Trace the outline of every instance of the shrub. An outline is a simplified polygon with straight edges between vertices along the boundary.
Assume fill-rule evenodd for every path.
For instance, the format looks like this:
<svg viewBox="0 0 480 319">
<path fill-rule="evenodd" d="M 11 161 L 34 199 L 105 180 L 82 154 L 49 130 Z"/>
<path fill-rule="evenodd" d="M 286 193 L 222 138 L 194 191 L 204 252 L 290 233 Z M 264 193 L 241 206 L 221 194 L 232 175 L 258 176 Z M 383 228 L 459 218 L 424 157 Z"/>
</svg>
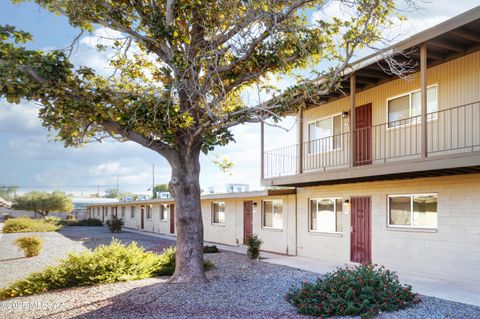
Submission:
<svg viewBox="0 0 480 319">
<path fill-rule="evenodd" d="M 58 230 L 61 226 L 51 223 L 42 219 L 40 220 L 35 220 L 28 217 L 20 217 L 16 218 L 6 220 L 3 228 L 3 233 L 7 233 L 30 232 L 47 232 L 54 231 Z"/>
<path fill-rule="evenodd" d="M 205 259 L 204 262 L 204 269 L 205 271 L 209 271 L 213 269 L 215 267 L 213 262 L 209 259 Z"/>
<path fill-rule="evenodd" d="M 50 266 L 39 272 L 33 273 L 23 279 L 17 281 L 7 287 L 0 290 L 0 299 L 4 299 L 35 294 L 56 289 L 115 282 L 141 279 L 155 276 L 172 275 L 175 268 L 175 247 L 168 248 L 160 255 L 153 252 L 148 252 L 134 242 L 128 245 L 123 244 L 119 241 L 114 239 L 111 244 L 107 246 L 101 245 L 93 250 L 80 253 L 71 253 L 67 258 L 62 260 L 55 266 Z M 205 261 L 205 270 L 211 269 L 214 265 L 209 261 Z"/>
<path fill-rule="evenodd" d="M 251 259 L 259 259 L 260 255 L 260 249 L 261 245 L 263 242 L 262 240 L 258 238 L 258 236 L 254 234 L 254 235 L 248 237 L 246 241 L 248 247 L 247 252 L 248 257 Z"/>
<path fill-rule="evenodd" d="M 101 220 L 94 218 L 87 218 L 89 219 L 77 220 L 63 221 L 62 224 L 66 226 L 103 226 L 103 224 Z"/>
<path fill-rule="evenodd" d="M 219 249 L 214 245 L 210 246 L 206 245 L 207 246 L 204 246 L 203 252 L 206 253 L 218 253 L 219 251 Z"/>
<path fill-rule="evenodd" d="M 9 215 L 5 215 L 4 214 L 3 219 L 5 222 L 6 220 L 16 218 L 13 216 Z"/>
<path fill-rule="evenodd" d="M 291 288 L 286 297 L 288 302 L 297 307 L 298 313 L 307 315 L 324 317 L 337 316 L 359 316 L 363 318 L 372 317 L 380 311 L 390 312 L 409 307 L 420 301 L 418 295 L 412 292 L 411 286 L 400 284 L 397 274 L 380 266 L 364 264 L 351 268 L 340 268 L 333 272 L 325 274 L 322 278 L 318 278 L 315 283 L 304 282 L 300 288 Z"/>
<path fill-rule="evenodd" d="M 67 214 L 66 216 L 66 220 L 69 221 L 74 221 L 75 220 L 75 216 L 74 218 L 73 214 Z"/>
<path fill-rule="evenodd" d="M 53 216 L 48 216 L 50 217 L 46 217 L 45 216 L 44 221 L 54 225 L 60 225 L 62 221 L 63 220 L 59 217 Z"/>
<path fill-rule="evenodd" d="M 124 223 L 122 219 L 119 219 L 115 216 L 108 220 L 107 220 L 106 224 L 111 232 L 113 233 L 116 232 L 120 232 Z"/>
<path fill-rule="evenodd" d="M 39 254 L 42 247 L 43 241 L 41 238 L 34 236 L 25 236 L 27 237 L 23 237 L 16 239 L 15 244 L 17 246 L 24 251 L 25 257 L 31 257 L 36 256 Z"/>
</svg>

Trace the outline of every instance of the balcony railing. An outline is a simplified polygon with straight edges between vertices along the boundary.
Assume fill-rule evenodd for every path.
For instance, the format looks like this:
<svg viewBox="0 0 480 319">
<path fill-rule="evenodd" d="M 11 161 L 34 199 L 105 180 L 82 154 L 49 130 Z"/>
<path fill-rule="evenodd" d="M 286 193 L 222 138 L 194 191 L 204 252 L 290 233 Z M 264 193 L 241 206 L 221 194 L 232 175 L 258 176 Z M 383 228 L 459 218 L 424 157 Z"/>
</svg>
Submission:
<svg viewBox="0 0 480 319">
<path fill-rule="evenodd" d="M 292 175 L 314 171 L 331 170 L 349 167 L 352 162 L 354 166 L 369 165 L 421 158 L 421 124 L 422 120 L 421 116 L 415 116 L 407 119 L 375 125 L 355 130 L 354 139 L 356 150 L 353 163 L 351 159 L 351 134 L 348 132 L 316 140 L 305 142 L 264 152 L 264 177 L 268 178 Z M 427 114 L 427 157 L 441 156 L 455 153 L 480 151 L 480 101 Z"/>
</svg>

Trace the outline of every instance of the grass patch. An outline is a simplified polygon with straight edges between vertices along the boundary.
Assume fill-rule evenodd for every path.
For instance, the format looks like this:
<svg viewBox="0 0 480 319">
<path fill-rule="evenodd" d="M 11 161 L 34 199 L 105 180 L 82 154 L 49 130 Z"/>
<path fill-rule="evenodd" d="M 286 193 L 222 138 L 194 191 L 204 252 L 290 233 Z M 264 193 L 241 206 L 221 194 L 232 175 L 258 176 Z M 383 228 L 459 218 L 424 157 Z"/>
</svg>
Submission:
<svg viewBox="0 0 480 319">
<path fill-rule="evenodd" d="M 395 311 L 409 307 L 420 301 L 418 295 L 412 292 L 412 286 L 400 284 L 398 277 L 395 272 L 369 264 L 359 265 L 361 266 L 341 268 L 326 274 L 312 283 L 304 282 L 300 288 L 294 288 L 289 291 L 286 297 L 289 302 L 297 307 L 298 313 L 306 315 L 322 317 L 343 316 L 360 316 L 364 318 L 372 317 L 381 311 L 388 312 Z"/>
<path fill-rule="evenodd" d="M 160 255 L 148 251 L 134 242 L 128 245 L 123 244 L 115 238 L 109 246 L 103 245 L 99 246 L 92 251 L 87 251 L 80 253 L 71 253 L 67 258 L 60 261 L 58 265 L 48 267 L 40 272 L 33 273 L 23 279 L 17 281 L 7 287 L 0 289 L 0 299 L 4 299 L 35 294 L 57 289 L 98 284 L 110 283 L 140 279 L 158 276 L 172 275 L 175 269 L 175 247 L 168 248 Z M 206 259 L 205 264 L 205 270 L 213 269 L 213 263 Z"/>
<path fill-rule="evenodd" d="M 10 233 L 33 232 L 47 232 L 56 231 L 62 227 L 56 223 L 50 222 L 48 220 L 40 219 L 32 219 L 28 217 L 19 217 L 15 218 L 9 219 L 5 221 L 3 229 L 3 233 Z"/>
</svg>

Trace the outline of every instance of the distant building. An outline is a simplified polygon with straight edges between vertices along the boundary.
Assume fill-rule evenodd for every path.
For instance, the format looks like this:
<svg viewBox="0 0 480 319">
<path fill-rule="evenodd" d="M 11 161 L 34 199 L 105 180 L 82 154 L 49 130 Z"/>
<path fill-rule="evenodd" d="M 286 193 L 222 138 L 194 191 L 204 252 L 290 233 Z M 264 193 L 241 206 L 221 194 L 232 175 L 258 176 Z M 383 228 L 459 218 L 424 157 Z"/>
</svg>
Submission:
<svg viewBox="0 0 480 319">
<path fill-rule="evenodd" d="M 249 184 L 240 184 L 232 183 L 226 185 L 226 192 L 228 193 L 247 192 L 249 191 Z"/>
</svg>

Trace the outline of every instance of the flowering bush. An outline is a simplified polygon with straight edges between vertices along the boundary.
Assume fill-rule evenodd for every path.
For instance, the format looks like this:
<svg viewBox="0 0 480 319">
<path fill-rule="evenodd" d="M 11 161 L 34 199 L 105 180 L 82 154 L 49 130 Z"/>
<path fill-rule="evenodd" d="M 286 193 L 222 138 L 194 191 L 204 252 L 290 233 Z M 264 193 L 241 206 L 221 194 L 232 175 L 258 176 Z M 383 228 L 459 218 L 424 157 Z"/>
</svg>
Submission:
<svg viewBox="0 0 480 319">
<path fill-rule="evenodd" d="M 396 273 L 376 265 L 368 264 L 364 264 L 354 267 L 340 268 L 333 272 L 326 274 L 312 283 L 304 282 L 300 288 L 291 288 L 285 299 L 297 308 L 298 313 L 307 315 L 324 317 L 339 316 L 360 316 L 364 318 L 371 317 L 381 311 L 389 312 L 409 307 L 420 301 L 418 295 L 412 292 L 411 286 L 401 284 Z"/>
</svg>

